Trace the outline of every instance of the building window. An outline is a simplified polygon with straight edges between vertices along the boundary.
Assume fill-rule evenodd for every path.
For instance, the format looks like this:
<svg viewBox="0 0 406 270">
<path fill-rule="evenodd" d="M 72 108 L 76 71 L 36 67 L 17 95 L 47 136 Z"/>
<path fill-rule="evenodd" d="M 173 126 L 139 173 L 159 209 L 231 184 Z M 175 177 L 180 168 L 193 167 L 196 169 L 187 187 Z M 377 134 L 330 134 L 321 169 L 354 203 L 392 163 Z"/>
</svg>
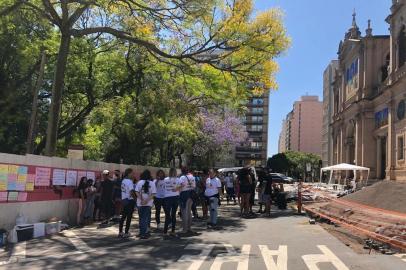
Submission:
<svg viewBox="0 0 406 270">
<path fill-rule="evenodd" d="M 404 136 L 402 135 L 403 136 L 399 136 L 397 140 L 397 160 L 404 160 Z"/>
<path fill-rule="evenodd" d="M 406 61 L 406 31 L 405 26 L 403 26 L 399 34 L 398 41 L 398 66 L 399 68 L 403 66 Z"/>
<path fill-rule="evenodd" d="M 252 113 L 261 114 L 263 113 L 264 109 L 260 107 L 258 108 L 252 108 Z"/>
<path fill-rule="evenodd" d="M 262 105 L 264 104 L 264 100 L 261 98 L 256 98 L 252 99 L 252 104 L 255 105 Z"/>
<path fill-rule="evenodd" d="M 253 116 L 252 119 L 253 122 L 261 123 L 263 121 L 263 117 L 261 116 Z"/>
<path fill-rule="evenodd" d="M 263 130 L 263 126 L 261 125 L 252 125 L 251 130 L 252 131 L 262 131 Z"/>
</svg>

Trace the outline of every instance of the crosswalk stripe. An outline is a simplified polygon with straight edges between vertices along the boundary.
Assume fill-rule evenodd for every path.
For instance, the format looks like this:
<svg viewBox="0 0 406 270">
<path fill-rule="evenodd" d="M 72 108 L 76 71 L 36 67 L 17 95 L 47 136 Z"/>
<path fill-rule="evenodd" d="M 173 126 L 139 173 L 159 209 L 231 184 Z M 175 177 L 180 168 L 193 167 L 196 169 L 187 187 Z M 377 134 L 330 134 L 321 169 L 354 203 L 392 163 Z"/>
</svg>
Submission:
<svg viewBox="0 0 406 270">
<path fill-rule="evenodd" d="M 92 250 L 85 242 L 76 235 L 73 231 L 69 230 L 65 230 L 64 232 L 63 230 L 63 235 L 69 239 L 69 240 L 75 247 L 77 249 L 80 251 L 86 252 L 87 251 Z"/>
</svg>

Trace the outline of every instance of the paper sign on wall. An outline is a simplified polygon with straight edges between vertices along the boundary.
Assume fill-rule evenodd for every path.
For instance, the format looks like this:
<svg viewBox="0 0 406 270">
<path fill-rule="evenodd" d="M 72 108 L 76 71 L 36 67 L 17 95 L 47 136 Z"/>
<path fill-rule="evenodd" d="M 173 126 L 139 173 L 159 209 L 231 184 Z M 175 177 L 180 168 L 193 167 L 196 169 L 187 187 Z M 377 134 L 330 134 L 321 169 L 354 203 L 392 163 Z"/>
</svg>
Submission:
<svg viewBox="0 0 406 270">
<path fill-rule="evenodd" d="M 51 173 L 51 169 L 49 168 L 36 167 L 35 180 L 35 186 L 48 186 L 50 185 Z"/>
<path fill-rule="evenodd" d="M 88 178 L 86 179 L 90 179 L 94 181 L 95 181 L 95 172 L 91 171 L 87 171 L 86 177 Z"/>
<path fill-rule="evenodd" d="M 78 186 L 82 177 L 87 177 L 87 172 L 85 171 L 78 171 L 77 180 L 76 186 Z"/>
<path fill-rule="evenodd" d="M 18 192 L 11 191 L 13 192 L 8 192 L 8 201 L 17 201 L 18 197 Z"/>
<path fill-rule="evenodd" d="M 62 169 L 53 169 L 52 182 L 53 185 L 65 185 L 66 175 L 66 170 Z"/>
<path fill-rule="evenodd" d="M 9 169 L 8 172 L 9 174 L 13 174 L 17 175 L 18 171 L 18 166 L 16 165 L 9 165 L 8 168 Z"/>
<path fill-rule="evenodd" d="M 68 170 L 66 174 L 66 185 L 69 186 L 76 186 L 77 179 L 78 173 L 77 171 L 69 170 Z"/>
<path fill-rule="evenodd" d="M 8 171 L 9 169 L 7 164 L 0 164 L 0 174 L 8 174 Z"/>
<path fill-rule="evenodd" d="M 28 171 L 28 167 L 26 166 L 18 166 L 17 174 L 22 175 L 27 175 Z"/>
<path fill-rule="evenodd" d="M 17 201 L 27 201 L 27 192 L 19 192 L 17 197 Z"/>
<path fill-rule="evenodd" d="M 7 201 L 8 193 L 9 192 L 0 192 L 0 202 L 2 202 Z"/>
<path fill-rule="evenodd" d="M 32 191 L 34 190 L 35 174 L 28 174 L 27 177 L 26 187 L 25 190 L 28 191 Z"/>
</svg>

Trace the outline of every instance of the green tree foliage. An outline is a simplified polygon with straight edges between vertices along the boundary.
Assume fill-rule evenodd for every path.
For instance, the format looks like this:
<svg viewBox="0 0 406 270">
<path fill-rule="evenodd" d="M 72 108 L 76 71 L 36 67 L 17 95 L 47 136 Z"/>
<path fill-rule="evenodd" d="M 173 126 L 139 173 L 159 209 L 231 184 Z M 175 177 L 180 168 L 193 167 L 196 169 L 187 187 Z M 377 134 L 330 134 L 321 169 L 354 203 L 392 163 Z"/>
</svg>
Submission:
<svg viewBox="0 0 406 270">
<path fill-rule="evenodd" d="M 268 167 L 272 169 L 273 172 L 286 173 L 291 176 L 293 176 L 297 178 L 301 177 L 303 178 L 306 173 L 306 164 L 311 164 L 312 170 L 316 172 L 320 171 L 319 170 L 319 166 L 320 156 L 314 154 L 292 151 L 287 151 L 287 152 L 275 155 L 268 159 Z"/>
<path fill-rule="evenodd" d="M 268 159 L 267 165 L 272 171 L 273 172 L 284 173 L 288 172 L 291 166 L 291 164 L 290 162 L 284 153 L 281 153 L 274 155 Z"/>
<path fill-rule="evenodd" d="M 195 117 L 203 110 L 221 112 L 224 108 L 239 113 L 243 112 L 247 98 L 270 88 L 277 88 L 273 77 L 278 68 L 273 59 L 278 56 L 287 48 L 289 41 L 282 23 L 281 11 L 274 9 L 254 15 L 251 0 L 227 1 L 202 0 L 198 1 L 98 1 L 0 0 L 0 94 L 0 152 L 24 153 L 32 98 L 32 90 L 37 77 L 41 51 L 48 53 L 43 83 L 39 91 L 38 116 L 35 134 L 35 153 L 66 155 L 69 144 L 84 144 L 86 158 L 107 161 L 160 165 L 166 165 L 191 153 L 194 145 L 199 143 L 199 133 L 202 123 Z"/>
</svg>

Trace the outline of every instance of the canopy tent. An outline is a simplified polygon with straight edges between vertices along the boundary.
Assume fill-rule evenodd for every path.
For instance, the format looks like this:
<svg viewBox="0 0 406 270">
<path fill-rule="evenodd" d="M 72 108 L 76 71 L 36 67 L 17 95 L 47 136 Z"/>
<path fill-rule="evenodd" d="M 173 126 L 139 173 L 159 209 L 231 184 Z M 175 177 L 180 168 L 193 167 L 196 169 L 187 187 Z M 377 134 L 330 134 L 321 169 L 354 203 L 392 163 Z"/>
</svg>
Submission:
<svg viewBox="0 0 406 270">
<path fill-rule="evenodd" d="M 359 171 L 367 171 L 368 173 L 366 181 L 368 181 L 370 172 L 370 168 L 364 167 L 359 166 L 345 163 L 340 163 L 342 164 L 339 164 L 327 167 L 321 168 L 320 175 L 320 183 L 322 179 L 322 173 L 326 171 L 330 171 L 331 172 L 330 175 L 329 184 L 331 184 L 333 173 L 335 171 L 354 171 L 354 177 L 356 176 L 356 172 Z"/>
</svg>

